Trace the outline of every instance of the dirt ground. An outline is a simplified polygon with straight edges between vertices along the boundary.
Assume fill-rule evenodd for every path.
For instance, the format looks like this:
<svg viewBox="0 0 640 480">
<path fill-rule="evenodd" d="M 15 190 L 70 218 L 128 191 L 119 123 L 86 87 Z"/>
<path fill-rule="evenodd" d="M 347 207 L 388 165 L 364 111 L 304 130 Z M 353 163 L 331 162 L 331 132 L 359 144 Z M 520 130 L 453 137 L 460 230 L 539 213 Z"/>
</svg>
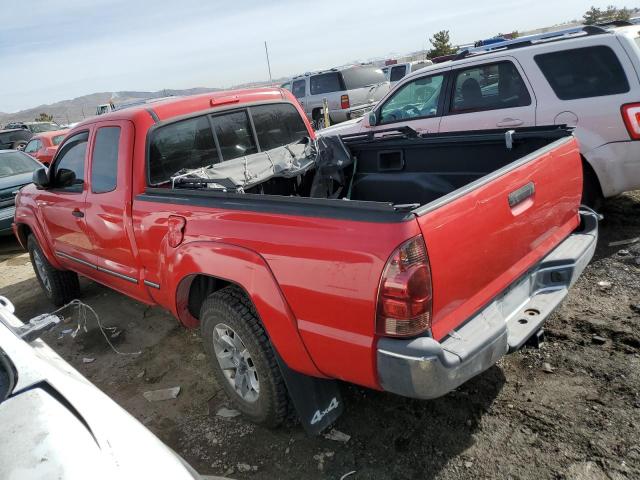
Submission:
<svg viewBox="0 0 640 480">
<path fill-rule="evenodd" d="M 546 341 L 540 350 L 527 349 L 507 357 L 491 369 L 445 397 L 432 401 L 417 401 L 343 384 L 346 410 L 335 428 L 351 436 L 349 442 L 307 437 L 298 425 L 271 431 L 236 418 L 221 418 L 215 413 L 228 403 L 212 377 L 197 331 L 186 331 L 165 311 L 147 307 L 97 284 L 83 281 L 83 300 L 97 311 L 104 325 L 121 327 L 122 333 L 114 341 L 122 352 L 143 351 L 140 355 L 115 355 L 91 320 L 89 331 L 74 338 L 61 334 L 67 325 L 43 337 L 60 354 L 191 463 L 201 473 L 260 479 L 419 479 L 503 478 L 518 479 L 640 479 L 640 244 L 610 247 L 609 242 L 640 236 L 640 191 L 607 202 L 597 255 L 563 305 L 546 325 Z M 11 239 L 0 240 L 0 293 L 12 300 L 22 320 L 53 309 L 41 293 L 28 258 Z M 144 391 L 177 386 L 182 388 L 178 398 L 150 404 L 142 395 Z M 83 358 L 96 360 L 85 364 Z"/>
</svg>

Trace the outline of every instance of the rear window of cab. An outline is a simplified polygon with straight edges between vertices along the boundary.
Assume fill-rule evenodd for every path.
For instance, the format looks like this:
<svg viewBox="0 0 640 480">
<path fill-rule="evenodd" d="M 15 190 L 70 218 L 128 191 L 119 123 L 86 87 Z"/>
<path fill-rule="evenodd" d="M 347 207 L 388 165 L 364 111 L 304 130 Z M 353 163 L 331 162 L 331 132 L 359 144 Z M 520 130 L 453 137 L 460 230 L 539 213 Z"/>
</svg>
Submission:
<svg viewBox="0 0 640 480">
<path fill-rule="evenodd" d="M 148 158 L 149 185 L 155 186 L 169 183 L 171 178 L 183 170 L 207 167 L 221 162 L 290 144 L 309 136 L 306 126 L 296 108 L 288 103 L 275 103 L 255 106 L 199 116 L 161 126 L 154 130 L 150 136 Z"/>
<path fill-rule="evenodd" d="M 557 96 L 561 100 L 570 100 L 619 94 L 628 92 L 630 87 L 623 68 L 614 51 L 609 46 L 594 46 L 589 47 L 558 51 L 534 56 L 535 61 Z"/>
</svg>

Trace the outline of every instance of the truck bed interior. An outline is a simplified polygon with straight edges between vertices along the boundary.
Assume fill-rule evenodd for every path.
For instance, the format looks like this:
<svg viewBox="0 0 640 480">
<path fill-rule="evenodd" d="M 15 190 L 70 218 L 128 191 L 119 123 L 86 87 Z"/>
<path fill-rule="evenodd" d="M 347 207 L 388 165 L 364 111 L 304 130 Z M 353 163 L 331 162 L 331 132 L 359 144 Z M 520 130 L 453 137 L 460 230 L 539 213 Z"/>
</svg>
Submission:
<svg viewBox="0 0 640 480">
<path fill-rule="evenodd" d="M 537 127 L 509 133 L 501 131 L 466 132 L 425 137 L 373 139 L 354 136 L 342 139 L 357 160 L 350 199 L 384 202 L 425 205 L 508 165 L 546 146 L 560 138 L 570 135 L 570 131 L 563 127 Z"/>
<path fill-rule="evenodd" d="M 421 207 L 505 167 L 558 140 L 571 135 L 572 130 L 564 126 L 551 126 L 504 130 L 471 131 L 421 136 L 406 128 L 370 134 L 353 134 L 340 137 L 342 154 L 317 155 L 315 167 L 298 176 L 289 178 L 277 176 L 234 195 L 236 199 L 244 196 L 251 203 L 268 194 L 270 205 L 279 198 L 283 201 L 308 199 L 305 204 L 322 199 L 350 200 L 359 202 L 338 202 L 345 207 L 366 203 L 370 209 L 375 203 L 405 211 Z M 212 190 L 203 184 L 197 188 L 199 197 L 205 196 L 229 198 L 229 193 Z M 186 195 L 185 189 L 196 189 L 195 185 L 183 185 L 179 190 Z"/>
<path fill-rule="evenodd" d="M 386 132 L 387 136 L 349 135 L 341 138 L 354 161 L 341 170 L 342 175 L 332 175 L 330 185 L 321 197 L 390 203 L 397 205 L 424 205 L 467 185 L 520 159 L 571 133 L 566 127 L 535 127 L 511 131 L 499 130 L 453 133 L 420 137 L 406 130 Z M 313 180 L 322 173 L 319 169 L 308 172 L 302 179 L 275 178 L 247 192 L 265 194 L 310 197 L 320 195 L 312 189 Z"/>
</svg>

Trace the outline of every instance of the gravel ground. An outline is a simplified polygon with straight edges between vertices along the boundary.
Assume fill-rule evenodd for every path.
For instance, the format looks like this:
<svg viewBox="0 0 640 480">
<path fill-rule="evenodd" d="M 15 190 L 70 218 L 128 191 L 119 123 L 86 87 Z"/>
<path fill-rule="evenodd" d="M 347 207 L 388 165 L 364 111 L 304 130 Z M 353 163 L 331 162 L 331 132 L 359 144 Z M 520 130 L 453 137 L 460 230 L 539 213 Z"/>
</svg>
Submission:
<svg viewBox="0 0 640 480">
<path fill-rule="evenodd" d="M 65 326 L 43 337 L 54 349 L 203 473 L 231 476 L 235 478 L 338 479 L 355 470 L 347 479 L 458 479 L 462 478 L 563 479 L 640 479 L 640 247 L 640 243 L 611 247 L 608 243 L 640 236 L 640 192 L 633 192 L 607 202 L 599 246 L 595 258 L 557 313 L 546 324 L 546 341 L 540 350 L 526 349 L 503 359 L 499 364 L 443 398 L 432 401 L 417 401 L 343 384 L 346 411 L 334 428 L 350 436 L 347 442 L 305 436 L 300 426 L 292 425 L 272 431 L 245 422 L 241 417 L 221 418 L 215 414 L 228 403 L 211 374 L 197 331 L 183 330 L 170 315 L 158 308 L 149 308 L 97 284 L 83 282 L 83 299 L 97 311 L 104 325 L 120 327 L 122 333 L 112 340 L 122 352 L 142 351 L 141 355 L 117 355 L 110 349 L 94 324 L 75 338 L 60 334 Z M 11 239 L 0 240 L 0 293 L 13 301 L 22 320 L 53 309 L 40 292 L 27 257 Z M 178 398 L 150 404 L 142 395 L 144 391 L 177 386 L 182 388 Z M 96 359 L 84 364 L 83 358 Z"/>
</svg>

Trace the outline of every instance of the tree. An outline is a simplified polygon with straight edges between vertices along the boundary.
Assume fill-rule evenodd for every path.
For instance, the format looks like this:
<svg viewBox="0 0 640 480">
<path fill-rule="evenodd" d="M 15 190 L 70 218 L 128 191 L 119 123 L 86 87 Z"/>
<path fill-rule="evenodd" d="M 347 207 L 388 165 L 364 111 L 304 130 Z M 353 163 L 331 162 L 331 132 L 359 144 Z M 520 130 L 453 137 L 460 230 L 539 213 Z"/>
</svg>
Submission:
<svg viewBox="0 0 640 480">
<path fill-rule="evenodd" d="M 593 6 L 583 15 L 583 23 L 586 25 L 594 25 L 599 23 L 615 21 L 628 21 L 631 16 L 631 11 L 625 7 L 619 9 L 612 5 L 608 5 L 604 11 Z"/>
<path fill-rule="evenodd" d="M 626 21 L 630 20 L 631 16 L 631 11 L 625 7 L 624 7 L 616 11 L 614 18 L 614 20 L 622 21 Z"/>
<path fill-rule="evenodd" d="M 599 8 L 592 6 L 583 16 L 583 23 L 586 25 L 594 25 L 598 23 L 601 19 L 603 14 Z"/>
<path fill-rule="evenodd" d="M 40 122 L 52 122 L 53 120 L 53 116 L 49 114 L 42 112 L 35 118 L 35 121 Z"/>
<path fill-rule="evenodd" d="M 616 16 L 618 11 L 616 7 L 612 5 L 608 5 L 605 10 L 602 14 L 602 16 L 600 20 L 601 22 L 606 21 L 610 21 L 614 20 L 615 16 Z"/>
<path fill-rule="evenodd" d="M 434 34 L 429 40 L 433 47 L 428 53 L 428 57 L 431 58 L 451 54 L 455 52 L 455 50 L 450 42 L 450 35 L 448 30 L 443 30 Z"/>
</svg>

